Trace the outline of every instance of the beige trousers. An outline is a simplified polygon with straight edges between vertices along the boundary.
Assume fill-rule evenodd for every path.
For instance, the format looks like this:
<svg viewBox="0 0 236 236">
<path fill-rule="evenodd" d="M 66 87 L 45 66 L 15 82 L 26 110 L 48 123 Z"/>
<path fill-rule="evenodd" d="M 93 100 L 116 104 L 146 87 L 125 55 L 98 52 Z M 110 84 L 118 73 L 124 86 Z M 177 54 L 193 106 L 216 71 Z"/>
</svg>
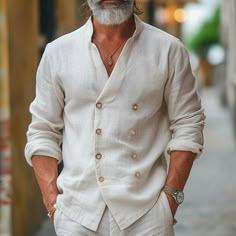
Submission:
<svg viewBox="0 0 236 236">
<path fill-rule="evenodd" d="M 55 231 L 58 236 L 174 236 L 173 223 L 173 218 L 169 204 L 166 196 L 164 192 L 162 192 L 158 200 L 151 210 L 150 210 L 143 216 L 130 226 L 124 230 L 120 230 L 108 208 L 107 207 L 105 211 L 97 231 L 95 232 L 71 220 L 67 217 L 58 209 L 56 210 L 55 215 Z"/>
</svg>

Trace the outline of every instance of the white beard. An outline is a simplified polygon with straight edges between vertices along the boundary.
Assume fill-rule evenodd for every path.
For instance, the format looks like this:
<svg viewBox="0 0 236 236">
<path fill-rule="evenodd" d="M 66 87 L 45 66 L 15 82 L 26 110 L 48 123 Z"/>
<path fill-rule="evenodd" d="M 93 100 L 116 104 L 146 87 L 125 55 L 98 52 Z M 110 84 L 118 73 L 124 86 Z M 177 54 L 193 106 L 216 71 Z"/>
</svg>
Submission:
<svg viewBox="0 0 236 236">
<path fill-rule="evenodd" d="M 123 1 L 119 6 L 113 5 L 109 6 L 105 8 L 101 5 L 101 1 L 93 0 L 88 0 L 88 4 L 94 16 L 101 24 L 108 25 L 118 25 L 124 22 L 132 15 L 133 11 L 133 7 L 134 1 L 132 0 L 123 0 Z"/>
</svg>

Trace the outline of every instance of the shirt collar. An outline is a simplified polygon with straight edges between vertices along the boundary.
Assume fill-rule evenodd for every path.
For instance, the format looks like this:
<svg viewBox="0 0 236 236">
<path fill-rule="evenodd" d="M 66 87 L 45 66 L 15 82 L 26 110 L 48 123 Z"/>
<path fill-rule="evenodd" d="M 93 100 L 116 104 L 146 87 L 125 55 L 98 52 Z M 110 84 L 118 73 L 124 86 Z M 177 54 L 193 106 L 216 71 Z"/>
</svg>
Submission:
<svg viewBox="0 0 236 236">
<path fill-rule="evenodd" d="M 134 14 L 134 18 L 136 27 L 136 29 L 132 37 L 132 38 L 136 38 L 142 31 L 144 27 L 144 24 L 136 14 Z M 88 41 L 92 42 L 91 41 L 93 33 L 93 29 L 92 18 L 91 15 L 85 24 L 85 28 L 87 36 Z"/>
</svg>

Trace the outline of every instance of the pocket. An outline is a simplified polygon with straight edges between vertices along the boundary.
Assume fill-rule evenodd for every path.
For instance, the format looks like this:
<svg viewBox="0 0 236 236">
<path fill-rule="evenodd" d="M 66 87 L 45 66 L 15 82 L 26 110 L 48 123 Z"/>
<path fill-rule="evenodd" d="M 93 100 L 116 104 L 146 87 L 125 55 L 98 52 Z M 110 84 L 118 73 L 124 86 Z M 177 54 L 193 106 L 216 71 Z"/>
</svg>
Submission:
<svg viewBox="0 0 236 236">
<path fill-rule="evenodd" d="M 53 223 L 54 227 L 55 229 L 57 224 L 57 223 L 59 215 L 60 215 L 60 210 L 57 208 L 54 213 Z"/>
<path fill-rule="evenodd" d="M 173 218 L 173 216 L 169 202 L 165 192 L 163 190 L 161 193 L 161 197 L 162 196 L 165 207 L 166 210 L 169 216 L 171 216 L 172 220 Z"/>
<path fill-rule="evenodd" d="M 165 192 L 163 190 L 161 193 L 162 199 L 163 197 L 164 206 L 168 215 L 173 222 L 173 225 L 177 223 L 177 222 L 172 213 L 170 205 L 167 197 Z"/>
</svg>

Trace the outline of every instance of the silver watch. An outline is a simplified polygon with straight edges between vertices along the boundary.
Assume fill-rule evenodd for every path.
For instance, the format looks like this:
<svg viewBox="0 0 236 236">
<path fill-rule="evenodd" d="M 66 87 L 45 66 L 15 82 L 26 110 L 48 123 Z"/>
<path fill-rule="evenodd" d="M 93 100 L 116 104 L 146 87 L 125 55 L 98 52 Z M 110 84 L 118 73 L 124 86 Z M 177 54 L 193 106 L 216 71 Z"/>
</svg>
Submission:
<svg viewBox="0 0 236 236">
<path fill-rule="evenodd" d="M 179 190 L 176 190 L 172 188 L 169 186 L 165 185 L 163 189 L 164 192 L 172 196 L 174 199 L 176 203 L 177 204 L 179 205 L 183 203 L 184 199 L 184 195 L 183 191 Z"/>
</svg>

